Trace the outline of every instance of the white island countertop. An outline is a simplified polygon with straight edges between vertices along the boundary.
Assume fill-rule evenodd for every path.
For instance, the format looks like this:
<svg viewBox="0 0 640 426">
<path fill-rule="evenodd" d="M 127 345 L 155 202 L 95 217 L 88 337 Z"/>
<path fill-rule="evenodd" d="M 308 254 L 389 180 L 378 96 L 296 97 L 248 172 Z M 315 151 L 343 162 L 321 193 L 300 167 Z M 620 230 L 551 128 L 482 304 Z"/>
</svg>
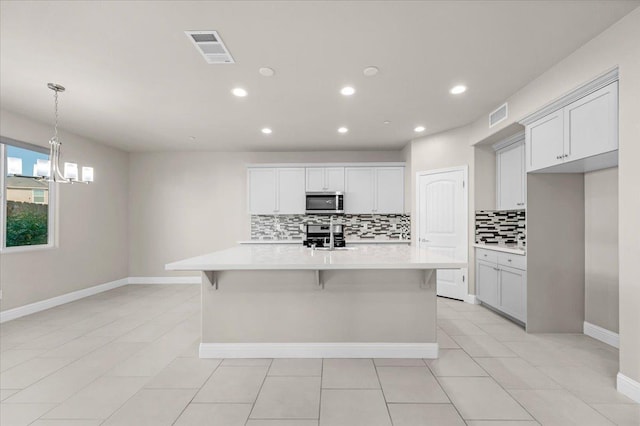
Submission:
<svg viewBox="0 0 640 426">
<path fill-rule="evenodd" d="M 379 239 L 346 239 L 345 242 L 348 246 L 352 244 L 411 244 L 411 240 L 405 239 L 385 239 L 387 240 Z M 238 244 L 287 244 L 296 245 L 294 244 L 302 245 L 303 239 L 291 239 L 289 240 L 244 240 L 238 241 Z"/>
<path fill-rule="evenodd" d="M 336 250 L 332 251 L 314 250 L 302 246 L 283 244 L 277 245 L 259 244 L 257 245 L 243 245 L 167 264 L 164 269 L 179 271 L 213 271 L 236 270 L 331 270 L 376 269 L 382 270 L 397 269 L 458 269 L 467 267 L 467 260 L 453 257 L 433 249 L 404 245 L 389 245 L 383 244 L 359 245 L 348 250 Z"/>
</svg>

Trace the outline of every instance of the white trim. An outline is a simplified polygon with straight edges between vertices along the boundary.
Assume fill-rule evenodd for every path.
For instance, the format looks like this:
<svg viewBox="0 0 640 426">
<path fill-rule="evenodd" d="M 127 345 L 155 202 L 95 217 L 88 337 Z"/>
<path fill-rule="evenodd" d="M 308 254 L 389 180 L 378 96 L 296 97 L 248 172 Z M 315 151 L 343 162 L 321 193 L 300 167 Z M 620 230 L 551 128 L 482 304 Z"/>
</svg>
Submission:
<svg viewBox="0 0 640 426">
<path fill-rule="evenodd" d="M 498 151 L 511 145 L 522 141 L 523 143 L 525 140 L 525 131 L 523 130 L 492 145 L 493 151 Z"/>
<path fill-rule="evenodd" d="M 640 404 L 640 383 L 626 376 L 619 372 L 617 375 L 617 391 L 628 397 L 634 401 Z"/>
<path fill-rule="evenodd" d="M 344 342 L 332 343 L 326 343 L 200 343 L 199 354 L 200 358 L 421 358 L 434 359 L 438 357 L 438 343 L 348 343 Z"/>
<path fill-rule="evenodd" d="M 479 304 L 480 302 L 476 295 L 468 294 L 465 298 L 464 302 L 466 303 L 473 304 Z"/>
<path fill-rule="evenodd" d="M 583 333 L 588 336 L 605 343 L 616 348 L 619 348 L 619 334 L 606 329 L 591 323 L 585 321 L 583 324 Z"/>
<path fill-rule="evenodd" d="M 128 277 L 128 284 L 201 284 L 201 276 L 183 276 L 181 277 Z"/>
<path fill-rule="evenodd" d="M 536 121 L 541 118 L 561 109 L 579 99 L 590 94 L 603 87 L 619 79 L 619 72 L 617 67 L 612 70 L 607 71 L 594 79 L 584 84 L 555 100 L 547 104 L 535 112 L 525 117 L 518 122 L 518 123 L 526 126 Z"/>
<path fill-rule="evenodd" d="M 128 278 L 124 278 L 118 280 L 75 291 L 48 299 L 15 308 L 0 312 L 0 324 L 8 321 L 48 309 L 96 294 L 117 288 L 128 284 Z"/>
</svg>

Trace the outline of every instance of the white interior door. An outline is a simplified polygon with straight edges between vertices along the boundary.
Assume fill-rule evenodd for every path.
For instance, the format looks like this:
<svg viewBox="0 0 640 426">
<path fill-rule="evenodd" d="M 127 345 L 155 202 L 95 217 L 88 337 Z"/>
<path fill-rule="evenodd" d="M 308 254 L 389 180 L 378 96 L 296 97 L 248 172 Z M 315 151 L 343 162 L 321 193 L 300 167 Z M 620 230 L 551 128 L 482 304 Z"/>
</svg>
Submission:
<svg viewBox="0 0 640 426">
<path fill-rule="evenodd" d="M 418 244 L 466 259 L 468 252 L 467 170 L 467 166 L 459 168 L 418 173 L 417 182 Z M 464 300 L 468 294 L 467 283 L 467 269 L 459 270 L 438 270 L 437 275 L 437 295 L 456 299 Z"/>
</svg>

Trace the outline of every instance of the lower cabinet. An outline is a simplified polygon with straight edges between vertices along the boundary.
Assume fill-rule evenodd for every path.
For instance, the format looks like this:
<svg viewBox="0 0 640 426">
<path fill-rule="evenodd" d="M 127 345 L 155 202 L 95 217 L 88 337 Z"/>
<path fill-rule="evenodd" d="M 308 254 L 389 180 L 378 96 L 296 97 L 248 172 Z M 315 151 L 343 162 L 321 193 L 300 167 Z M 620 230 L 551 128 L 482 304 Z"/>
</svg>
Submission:
<svg viewBox="0 0 640 426">
<path fill-rule="evenodd" d="M 526 323 L 526 257 L 519 255 L 510 255 L 499 253 L 496 257 L 496 252 L 489 253 L 490 251 L 482 249 L 476 249 L 476 288 L 477 298 L 483 303 L 516 319 Z"/>
<path fill-rule="evenodd" d="M 499 281 L 498 270 L 495 263 L 494 264 L 480 260 L 476 264 L 476 272 L 477 280 L 476 284 L 477 288 L 477 296 L 481 301 L 494 307 L 497 307 L 498 303 L 498 283 Z"/>
</svg>

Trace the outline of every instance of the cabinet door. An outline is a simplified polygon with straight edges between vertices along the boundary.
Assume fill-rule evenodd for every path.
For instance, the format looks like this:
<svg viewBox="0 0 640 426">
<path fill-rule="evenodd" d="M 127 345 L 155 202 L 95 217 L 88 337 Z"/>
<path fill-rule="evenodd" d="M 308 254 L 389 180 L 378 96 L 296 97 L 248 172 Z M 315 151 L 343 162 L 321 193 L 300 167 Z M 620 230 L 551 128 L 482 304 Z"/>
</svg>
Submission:
<svg viewBox="0 0 640 426">
<path fill-rule="evenodd" d="M 380 214 L 400 214 L 404 212 L 404 167 L 382 167 L 375 170 L 375 189 L 376 187 L 374 212 Z"/>
<path fill-rule="evenodd" d="M 348 214 L 371 214 L 374 209 L 374 177 L 375 169 L 366 167 L 347 167 L 345 170 L 345 194 L 344 198 L 345 212 Z"/>
<path fill-rule="evenodd" d="M 525 208 L 525 193 L 526 177 L 524 157 L 524 146 L 521 142 L 507 147 L 497 152 L 497 207 L 499 210 L 520 209 Z"/>
<path fill-rule="evenodd" d="M 562 158 L 564 154 L 564 127 L 563 110 L 545 116 L 526 127 L 526 139 L 527 171 L 531 171 L 540 169 L 562 163 Z"/>
<path fill-rule="evenodd" d="M 314 167 L 310 168 L 306 168 L 306 191 L 313 192 L 320 192 L 325 191 L 325 168 L 319 167 Z"/>
<path fill-rule="evenodd" d="M 325 190 L 330 191 L 343 192 L 345 189 L 345 171 L 344 167 L 329 167 L 325 169 L 324 175 L 325 177 Z"/>
<path fill-rule="evenodd" d="M 498 307 L 498 269 L 495 264 L 479 260 L 476 264 L 476 287 L 477 296 L 482 302 L 494 307 Z"/>
<path fill-rule="evenodd" d="M 518 269 L 506 267 L 501 267 L 499 273 L 500 290 L 499 291 L 499 309 L 512 316 L 526 323 L 526 272 Z"/>
<path fill-rule="evenodd" d="M 277 206 L 276 211 L 279 214 L 305 214 L 305 168 L 277 168 L 278 176 Z"/>
<path fill-rule="evenodd" d="M 277 207 L 276 195 L 277 189 L 277 177 L 275 168 L 252 168 L 248 170 L 248 209 L 250 214 L 261 215 L 276 213 Z"/>
<path fill-rule="evenodd" d="M 618 81 L 594 92 L 587 96 L 576 101 L 564 108 L 565 134 L 565 161 L 576 160 L 611 151 L 618 149 Z"/>
</svg>

